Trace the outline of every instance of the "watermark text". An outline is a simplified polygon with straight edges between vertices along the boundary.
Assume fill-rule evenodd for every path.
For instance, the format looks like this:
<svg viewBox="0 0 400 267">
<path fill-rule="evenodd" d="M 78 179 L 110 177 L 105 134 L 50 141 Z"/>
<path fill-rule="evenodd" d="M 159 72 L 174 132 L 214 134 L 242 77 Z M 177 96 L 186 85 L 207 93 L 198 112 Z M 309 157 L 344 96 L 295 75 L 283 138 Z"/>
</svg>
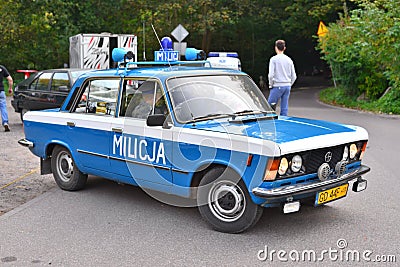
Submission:
<svg viewBox="0 0 400 267">
<path fill-rule="evenodd" d="M 331 247 L 317 251 L 309 249 L 303 250 L 282 250 L 270 249 L 267 245 L 262 249 L 257 252 L 257 258 L 261 261 L 267 261 L 274 262 L 272 261 L 289 262 L 321 262 L 325 261 L 340 262 L 365 262 L 388 263 L 396 263 L 396 255 L 385 254 L 376 254 L 371 250 L 359 250 L 349 249 L 346 239 L 339 239 L 336 243 L 336 247 Z"/>
</svg>

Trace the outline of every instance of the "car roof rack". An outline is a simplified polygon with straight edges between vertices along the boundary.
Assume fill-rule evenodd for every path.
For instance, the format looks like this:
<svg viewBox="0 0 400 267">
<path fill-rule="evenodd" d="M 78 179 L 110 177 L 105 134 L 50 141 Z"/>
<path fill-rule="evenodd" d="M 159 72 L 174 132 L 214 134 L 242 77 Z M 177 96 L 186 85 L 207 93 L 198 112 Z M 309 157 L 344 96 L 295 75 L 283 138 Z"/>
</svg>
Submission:
<svg viewBox="0 0 400 267">
<path fill-rule="evenodd" d="M 124 69 L 124 73 L 125 73 L 129 70 L 127 69 L 139 68 L 139 66 L 145 67 L 164 66 L 168 66 L 170 67 L 175 66 L 196 65 L 202 65 L 202 67 L 206 67 L 207 63 L 209 65 L 207 67 L 212 68 L 210 61 L 204 60 L 198 60 L 196 61 L 148 61 L 130 62 L 130 61 L 125 63 L 123 62 L 119 63 L 117 68 L 117 72 L 118 74 L 119 70 Z"/>
</svg>

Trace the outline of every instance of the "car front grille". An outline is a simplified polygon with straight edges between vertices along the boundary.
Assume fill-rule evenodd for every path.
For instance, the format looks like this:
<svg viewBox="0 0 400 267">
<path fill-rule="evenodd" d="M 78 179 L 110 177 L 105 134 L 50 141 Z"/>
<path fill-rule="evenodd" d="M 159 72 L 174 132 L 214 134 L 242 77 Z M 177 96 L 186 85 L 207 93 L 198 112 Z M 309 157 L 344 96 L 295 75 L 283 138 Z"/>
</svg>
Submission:
<svg viewBox="0 0 400 267">
<path fill-rule="evenodd" d="M 336 165 L 343 157 L 344 146 L 342 145 L 343 146 L 338 146 L 326 148 L 323 148 L 302 153 L 300 154 L 302 155 L 306 173 L 312 173 L 317 172 L 318 168 L 324 163 L 327 162 L 332 170 L 333 169 L 334 169 Z M 329 157 L 329 153 L 331 153 L 331 157 L 329 161 L 325 159 L 326 156 Z"/>
<path fill-rule="evenodd" d="M 285 175 L 278 175 L 276 179 L 284 179 L 291 178 L 302 175 L 317 173 L 319 167 L 324 163 L 328 163 L 331 170 L 334 170 L 337 163 L 343 159 L 344 146 L 348 144 L 338 145 L 339 146 L 328 147 L 296 153 L 285 155 L 289 162 L 294 155 L 300 155 L 303 160 L 303 166 L 301 171 L 297 173 L 293 173 L 289 168 Z"/>
</svg>

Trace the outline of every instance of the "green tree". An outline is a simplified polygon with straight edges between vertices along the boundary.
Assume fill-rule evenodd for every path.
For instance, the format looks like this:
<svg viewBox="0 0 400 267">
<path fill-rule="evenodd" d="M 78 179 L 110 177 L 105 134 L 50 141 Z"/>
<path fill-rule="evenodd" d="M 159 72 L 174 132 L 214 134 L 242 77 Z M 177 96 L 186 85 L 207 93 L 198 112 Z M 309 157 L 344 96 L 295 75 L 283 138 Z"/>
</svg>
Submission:
<svg viewBox="0 0 400 267">
<path fill-rule="evenodd" d="M 399 80 L 400 66 L 400 61 L 397 56 L 400 46 L 399 40 L 400 36 L 400 24 L 399 20 L 400 8 L 396 0 L 390 0 L 384 1 L 378 0 L 373 2 L 361 0 L 356 0 L 361 7 L 351 12 L 349 16 L 342 17 L 337 23 L 329 25 L 329 32 L 325 37 L 320 39 L 319 46 L 323 54 L 323 58 L 329 62 L 337 79 L 346 87 L 349 95 L 357 95 L 364 92 L 369 98 L 374 99 L 379 98 L 389 85 L 396 89 L 400 88 Z"/>
<path fill-rule="evenodd" d="M 29 68 L 44 69 L 63 66 L 69 60 L 69 37 L 81 33 L 99 33 L 104 32 L 137 34 L 139 54 L 146 52 L 148 60 L 152 59 L 153 51 L 160 46 L 151 26 L 152 24 L 160 38 L 167 35 L 180 23 L 191 33 L 185 40 L 189 46 L 205 50 L 230 51 L 238 51 L 241 58 L 243 69 L 254 77 L 264 75 L 268 58 L 273 55 L 273 44 L 276 39 L 283 38 L 289 42 L 288 51 L 302 69 L 302 61 L 310 62 L 313 46 L 313 39 L 319 20 L 332 21 L 336 20 L 335 12 L 343 7 L 343 0 L 325 0 L 321 1 L 301 0 L 280 0 L 276 1 L 254 0 L 194 0 L 190 1 L 178 0 L 167 0 L 163 1 L 149 0 L 39 0 L 0 0 L 0 27 L 2 31 L 0 51 L 1 62 L 13 70 L 21 68 Z"/>
</svg>

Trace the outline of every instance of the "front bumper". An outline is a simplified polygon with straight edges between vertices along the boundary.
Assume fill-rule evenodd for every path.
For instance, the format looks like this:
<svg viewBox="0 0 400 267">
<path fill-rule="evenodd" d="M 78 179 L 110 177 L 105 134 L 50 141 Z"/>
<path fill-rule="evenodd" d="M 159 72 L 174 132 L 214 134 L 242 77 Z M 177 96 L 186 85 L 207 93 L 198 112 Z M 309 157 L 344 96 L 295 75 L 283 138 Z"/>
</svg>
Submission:
<svg viewBox="0 0 400 267">
<path fill-rule="evenodd" d="M 292 185 L 283 186 L 278 188 L 270 189 L 263 188 L 259 187 L 253 188 L 252 192 L 255 196 L 263 198 L 268 200 L 281 199 L 279 198 L 293 197 L 299 195 L 311 193 L 328 189 L 332 187 L 338 186 L 347 182 L 358 178 L 362 175 L 370 171 L 370 168 L 364 165 L 362 165 L 354 169 L 349 172 L 337 178 L 325 181 L 312 182 Z"/>
<path fill-rule="evenodd" d="M 18 142 L 19 144 L 25 147 L 32 148 L 34 147 L 34 143 L 24 138 L 22 140 L 21 138 Z"/>
</svg>

